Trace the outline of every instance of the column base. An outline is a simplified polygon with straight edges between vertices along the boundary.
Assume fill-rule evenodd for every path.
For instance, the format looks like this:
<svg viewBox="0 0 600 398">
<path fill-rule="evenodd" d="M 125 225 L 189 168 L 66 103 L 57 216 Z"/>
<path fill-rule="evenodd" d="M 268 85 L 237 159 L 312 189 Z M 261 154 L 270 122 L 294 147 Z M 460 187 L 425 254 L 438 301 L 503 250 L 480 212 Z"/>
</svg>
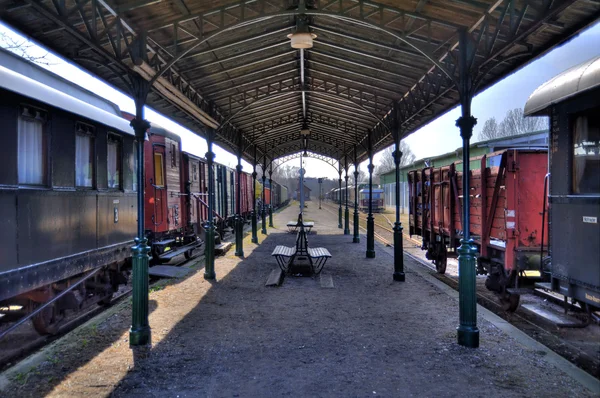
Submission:
<svg viewBox="0 0 600 398">
<path fill-rule="evenodd" d="M 353 243 L 360 243 L 360 237 L 353 237 Z"/>
<path fill-rule="evenodd" d="M 207 280 L 212 280 L 216 279 L 216 274 L 213 270 L 213 272 L 205 272 L 204 275 L 204 279 Z"/>
<path fill-rule="evenodd" d="M 403 272 L 395 272 L 393 275 L 393 279 L 394 281 L 405 282 L 405 273 Z"/>
<path fill-rule="evenodd" d="M 258 244 L 259 242 L 257 237 L 252 237 L 251 240 L 252 243 Z"/>
<path fill-rule="evenodd" d="M 458 344 L 470 348 L 479 348 L 479 331 L 477 327 L 465 326 L 459 326 L 457 329 L 457 340 Z"/>
<path fill-rule="evenodd" d="M 147 327 L 139 328 L 135 329 L 131 328 L 129 334 L 129 338 L 130 346 L 140 346 L 147 345 L 151 343 L 151 331 L 149 326 L 145 326 Z"/>
<path fill-rule="evenodd" d="M 376 256 L 376 254 L 374 250 L 367 250 L 366 255 L 367 258 L 375 258 Z"/>
</svg>

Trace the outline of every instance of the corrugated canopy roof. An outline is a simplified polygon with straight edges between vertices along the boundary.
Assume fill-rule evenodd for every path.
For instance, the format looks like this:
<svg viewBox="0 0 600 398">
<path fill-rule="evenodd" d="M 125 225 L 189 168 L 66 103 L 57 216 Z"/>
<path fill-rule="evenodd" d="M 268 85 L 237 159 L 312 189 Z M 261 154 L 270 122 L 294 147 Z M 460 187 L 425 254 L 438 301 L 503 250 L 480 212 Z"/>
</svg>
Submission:
<svg viewBox="0 0 600 398">
<path fill-rule="evenodd" d="M 304 122 L 309 126 L 308 151 L 339 159 L 357 149 L 359 162 L 367 158 L 366 135 L 371 130 L 374 151 L 392 144 L 394 134 L 404 137 L 458 104 L 458 34 L 467 29 L 472 56 L 469 71 L 475 93 L 491 85 L 578 32 L 600 16 L 600 3 L 586 0 L 549 1 L 545 0 L 383 0 L 372 2 L 353 0 L 307 1 L 269 0 L 240 1 L 222 0 L 0 0 L 1 16 L 3 20 L 124 91 L 131 92 L 130 76 L 136 73 L 154 82 L 147 104 L 201 135 L 205 135 L 207 125 L 217 129 L 217 143 L 236 153 L 241 148 L 245 159 L 252 161 L 254 145 L 260 158 L 264 154 L 273 159 L 301 151 L 306 146 L 299 132 Z M 292 33 L 298 18 L 305 18 L 312 32 L 318 35 L 313 48 L 301 52 L 291 48 L 287 35 Z"/>
</svg>

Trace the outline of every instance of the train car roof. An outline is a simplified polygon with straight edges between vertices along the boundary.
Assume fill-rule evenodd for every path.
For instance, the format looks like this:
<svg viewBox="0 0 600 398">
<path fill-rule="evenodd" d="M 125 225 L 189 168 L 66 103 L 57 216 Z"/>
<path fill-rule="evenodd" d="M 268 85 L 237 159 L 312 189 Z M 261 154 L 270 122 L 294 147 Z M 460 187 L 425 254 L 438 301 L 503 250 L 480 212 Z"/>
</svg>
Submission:
<svg viewBox="0 0 600 398">
<path fill-rule="evenodd" d="M 15 72 L 58 90 L 66 94 L 81 100 L 115 115 L 120 117 L 120 109 L 116 104 L 54 73 L 7 50 L 0 49 L 0 65 Z"/>
<path fill-rule="evenodd" d="M 0 63 L 0 87 L 9 91 L 16 93 L 81 116 L 87 119 L 92 120 L 125 133 L 133 135 L 134 132 L 128 121 L 111 111 L 107 107 L 100 108 L 96 106 L 99 102 L 90 100 L 91 103 L 63 92 L 59 89 L 43 83 L 13 70 Z M 2 60 L 7 59 L 3 56 Z"/>
<path fill-rule="evenodd" d="M 564 101 L 569 98 L 595 88 L 600 87 L 600 56 L 591 59 L 569 69 L 551 79 L 539 87 L 532 93 L 527 102 L 524 109 L 525 116 L 544 114 L 547 109 L 553 105 Z"/>
<path fill-rule="evenodd" d="M 373 191 L 375 193 L 380 193 L 384 192 L 384 190 L 380 188 L 373 188 L 372 192 Z M 369 192 L 369 190 L 368 188 L 364 188 L 359 191 L 359 193 L 368 192 Z"/>
</svg>

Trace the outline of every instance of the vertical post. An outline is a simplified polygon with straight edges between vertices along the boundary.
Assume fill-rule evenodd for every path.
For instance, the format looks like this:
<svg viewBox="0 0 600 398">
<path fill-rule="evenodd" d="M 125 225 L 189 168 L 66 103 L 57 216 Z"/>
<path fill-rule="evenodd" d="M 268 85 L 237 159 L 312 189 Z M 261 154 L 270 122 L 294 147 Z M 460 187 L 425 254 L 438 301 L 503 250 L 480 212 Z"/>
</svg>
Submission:
<svg viewBox="0 0 600 398">
<path fill-rule="evenodd" d="M 354 196 L 354 204 L 353 237 L 353 243 L 360 243 L 359 224 L 358 198 L 358 184 L 359 176 L 357 156 L 357 148 L 355 144 L 354 149 L 354 162 L 355 168 L 354 175 L 355 179 Z"/>
<path fill-rule="evenodd" d="M 348 173 L 348 169 L 347 154 L 345 157 L 345 203 L 344 224 L 344 235 L 350 235 L 349 221 L 348 192 L 348 180 L 349 178 Z"/>
<path fill-rule="evenodd" d="M 262 195 L 261 218 L 261 232 L 264 236 L 267 234 L 266 215 L 266 150 L 263 158 L 262 179 Z"/>
<path fill-rule="evenodd" d="M 252 243 L 258 244 L 257 227 L 257 220 L 256 197 L 256 183 L 257 171 L 256 173 L 257 155 L 256 153 L 257 149 L 255 144 L 254 148 L 254 152 L 253 171 L 252 175 L 253 179 L 252 196 L 252 201 L 253 207 L 251 224 L 252 222 L 252 237 L 251 239 Z"/>
<path fill-rule="evenodd" d="M 321 205 L 322 197 L 322 186 L 323 178 L 319 178 L 318 180 L 319 184 L 319 209 L 322 209 Z"/>
<path fill-rule="evenodd" d="M 338 197 L 339 201 L 338 222 L 338 228 L 342 229 L 343 227 L 342 214 L 342 202 L 343 198 L 342 193 L 342 172 L 343 172 L 341 163 L 342 162 L 338 161 L 339 173 L 339 180 L 338 178 L 339 186 L 339 191 Z"/>
<path fill-rule="evenodd" d="M 215 206 L 215 190 L 214 169 L 213 165 L 215 155 L 212 149 L 215 131 L 210 126 L 207 130 L 207 142 L 208 150 L 205 155 L 208 169 L 208 215 L 205 227 L 205 267 L 204 278 L 207 280 L 213 280 L 216 276 L 214 266 L 215 255 L 214 251 L 215 241 L 215 233 L 214 216 L 213 214 Z"/>
<path fill-rule="evenodd" d="M 132 323 L 129 334 L 130 346 L 148 345 L 151 341 L 151 331 L 148 319 L 148 289 L 148 272 L 149 264 L 148 255 L 150 248 L 147 244 L 148 240 L 145 236 L 144 219 L 144 190 L 145 186 L 144 163 L 144 148 L 146 132 L 150 126 L 149 122 L 144 119 L 144 106 L 149 88 L 149 84 L 140 77 L 132 81 L 133 85 L 136 110 L 136 117 L 132 120 L 131 125 L 134 129 L 136 138 L 137 164 L 137 236 L 134 240 L 135 244 L 132 248 L 133 285 L 132 300 Z"/>
<path fill-rule="evenodd" d="M 303 214 L 304 208 L 304 175 L 303 160 L 303 156 L 301 153 L 300 158 L 300 167 L 299 174 L 300 172 L 299 181 L 299 187 L 298 191 L 300 196 L 299 200 L 300 204 L 300 214 Z"/>
<path fill-rule="evenodd" d="M 242 168 L 241 160 L 242 158 L 241 143 L 238 154 L 238 164 L 236 168 L 237 174 L 237 186 L 236 193 L 237 191 L 236 204 L 236 218 L 235 222 L 236 230 L 236 248 L 235 255 L 239 257 L 244 257 L 243 246 L 243 220 L 241 208 L 242 187 L 241 180 Z M 240 135 L 241 138 L 241 132 Z"/>
<path fill-rule="evenodd" d="M 373 188 L 372 184 L 372 180 L 374 168 L 373 161 L 372 136 L 371 130 L 368 131 L 368 149 L 369 163 L 368 167 L 369 173 L 369 197 L 367 223 L 367 243 L 366 258 L 375 258 L 374 241 L 374 221 L 372 205 L 372 192 Z"/>
<path fill-rule="evenodd" d="M 394 230 L 394 272 L 393 277 L 394 281 L 405 281 L 405 276 L 403 262 L 403 243 L 402 232 L 403 228 L 400 219 L 400 166 L 402 154 L 400 150 L 400 132 L 397 127 L 395 132 L 396 136 L 396 147 L 393 154 L 395 165 L 395 196 L 396 218 L 393 230 Z"/>
<path fill-rule="evenodd" d="M 271 162 L 269 170 L 269 182 L 271 193 L 270 193 L 269 214 L 269 227 L 273 228 L 273 200 L 274 192 L 273 194 L 272 175 L 272 162 Z"/>
<path fill-rule="evenodd" d="M 457 330 L 457 336 L 458 344 L 476 349 L 479 345 L 479 331 L 477 327 L 476 298 L 476 249 L 473 241 L 470 237 L 470 166 L 470 139 L 477 120 L 471 115 L 472 85 L 469 68 L 474 51 L 472 45 L 469 41 L 468 32 L 464 29 L 459 32 L 459 90 L 462 115 L 455 121 L 463 140 L 463 202 L 462 206 L 463 212 L 463 238 L 458 249 L 459 275 L 459 314 L 460 324 Z"/>
</svg>

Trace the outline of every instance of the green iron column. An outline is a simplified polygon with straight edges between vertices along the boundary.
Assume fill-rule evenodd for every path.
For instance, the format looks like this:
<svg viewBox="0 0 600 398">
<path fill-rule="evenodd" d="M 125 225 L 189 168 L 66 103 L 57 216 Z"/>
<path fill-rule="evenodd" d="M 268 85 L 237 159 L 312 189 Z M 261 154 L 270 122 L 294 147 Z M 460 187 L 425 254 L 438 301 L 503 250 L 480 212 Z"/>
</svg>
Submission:
<svg viewBox="0 0 600 398">
<path fill-rule="evenodd" d="M 359 224 L 358 198 L 358 182 L 359 176 L 357 156 L 357 149 L 354 145 L 354 163 L 355 167 L 354 178 L 355 185 L 354 190 L 354 208 L 353 231 L 353 243 L 360 243 Z"/>
<path fill-rule="evenodd" d="M 263 167 L 262 180 L 263 187 L 262 188 L 262 197 L 261 216 L 262 224 L 261 229 L 261 233 L 264 235 L 268 234 L 267 233 L 266 214 L 266 190 L 265 192 L 266 186 L 266 174 L 265 176 L 266 170 L 266 155 L 265 158 L 265 162 Z"/>
<path fill-rule="evenodd" d="M 241 189 L 242 188 L 241 179 L 242 170 L 243 168 L 241 162 L 241 153 L 238 156 L 238 165 L 236 166 L 237 176 L 237 182 L 236 213 L 237 211 L 235 224 L 236 226 L 236 248 L 235 255 L 239 257 L 244 257 L 243 246 L 243 229 L 244 223 L 243 218 L 241 212 L 241 198 L 242 194 Z"/>
<path fill-rule="evenodd" d="M 215 204 L 215 192 L 214 169 L 213 167 L 215 154 L 213 153 L 212 149 L 214 137 L 214 129 L 208 127 L 207 134 L 207 142 L 208 150 L 205 155 L 208 172 L 208 215 L 205 227 L 205 267 L 204 278 L 207 280 L 214 280 L 216 277 L 214 266 L 215 256 L 215 236 L 214 215 L 213 215 Z"/>
<path fill-rule="evenodd" d="M 456 123 L 463 141 L 463 166 L 462 183 L 463 201 L 462 205 L 463 213 L 462 223 L 463 233 L 462 245 L 458 248 L 459 276 L 459 314 L 460 324 L 457 330 L 457 336 L 458 344 L 476 349 L 479 345 L 479 330 L 477 326 L 476 279 L 476 259 L 477 251 L 473 241 L 470 236 L 470 182 L 469 177 L 470 139 L 477 120 L 471 115 L 472 85 L 471 78 L 468 68 L 471 59 L 474 55 L 474 50 L 469 40 L 467 30 L 461 30 L 459 37 L 459 91 L 461 103 L 461 116 L 457 119 Z"/>
<path fill-rule="evenodd" d="M 146 82 L 140 79 L 134 82 L 134 88 L 136 92 L 136 118 L 132 120 L 131 124 L 134 129 L 136 138 L 137 164 L 137 238 L 135 238 L 135 244 L 132 248 L 132 262 L 133 274 L 132 283 L 133 287 L 132 298 L 132 323 L 129 334 L 130 346 L 138 346 L 151 344 L 151 331 L 148 319 L 148 303 L 149 283 L 148 274 L 149 262 L 148 253 L 150 252 L 145 235 L 144 220 L 144 188 L 145 184 L 144 167 L 144 148 L 146 132 L 150 126 L 149 122 L 144 119 L 144 104 L 149 87 Z"/>
<path fill-rule="evenodd" d="M 346 158 L 345 180 L 345 203 L 344 224 L 344 235 L 348 235 L 350 234 L 349 221 L 349 217 L 348 196 L 348 180 L 349 178 L 348 173 L 348 169 L 347 160 Z"/>
<path fill-rule="evenodd" d="M 256 179 L 257 175 L 256 168 L 257 161 L 256 154 L 256 146 L 254 146 L 254 154 L 253 171 L 252 175 L 253 179 L 252 194 L 252 202 L 253 208 L 251 216 L 252 232 L 252 237 L 251 239 L 252 243 L 258 244 L 257 227 L 257 220 L 256 197 Z"/>
<path fill-rule="evenodd" d="M 343 228 L 342 205 L 342 169 L 341 162 L 339 162 L 339 181 L 338 179 L 339 185 L 339 191 L 338 197 L 339 201 L 338 222 L 338 228 L 342 229 Z"/>
<path fill-rule="evenodd" d="M 394 232 L 394 270 L 393 277 L 394 281 L 405 281 L 405 277 L 403 259 L 403 243 L 402 232 L 403 228 L 400 219 L 400 166 L 402 154 L 400 150 L 400 136 L 399 131 L 397 131 L 396 148 L 393 154 L 395 166 L 395 196 L 396 218 L 393 230 Z"/>
<path fill-rule="evenodd" d="M 269 177 L 269 183 L 271 191 L 270 197 L 269 212 L 269 227 L 273 228 L 274 227 L 273 222 L 273 197 L 274 195 L 272 181 L 272 162 L 270 166 Z"/>
<path fill-rule="evenodd" d="M 368 149 L 369 163 L 368 167 L 369 173 L 369 192 L 368 205 L 367 228 L 367 243 L 366 258 L 375 258 L 374 241 L 374 219 L 372 211 L 372 188 L 373 190 L 372 181 L 373 173 L 374 169 L 373 160 L 372 146 L 371 139 L 371 132 L 369 129 L 368 136 Z"/>
</svg>

